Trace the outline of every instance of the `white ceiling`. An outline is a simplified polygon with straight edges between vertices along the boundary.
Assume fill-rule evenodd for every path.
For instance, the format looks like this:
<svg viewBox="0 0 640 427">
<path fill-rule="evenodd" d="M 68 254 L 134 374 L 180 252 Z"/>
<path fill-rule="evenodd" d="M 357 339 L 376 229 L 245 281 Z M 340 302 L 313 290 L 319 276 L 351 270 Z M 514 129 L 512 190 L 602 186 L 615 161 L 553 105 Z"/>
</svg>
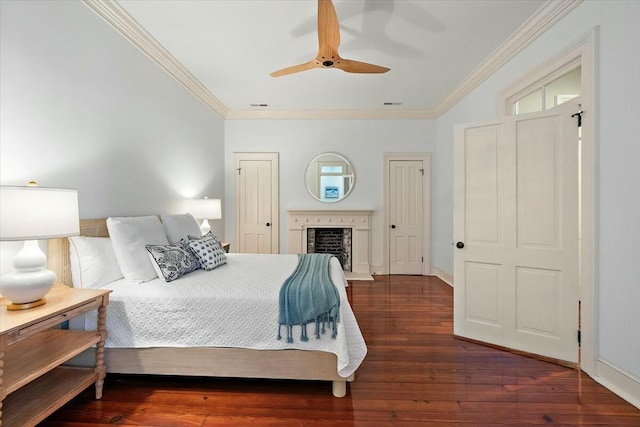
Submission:
<svg viewBox="0 0 640 427">
<path fill-rule="evenodd" d="M 260 110 L 270 111 L 351 110 L 365 111 L 383 109 L 435 111 L 450 93 L 544 4 L 543 0 L 334 0 L 341 30 L 340 56 L 389 67 L 390 71 L 384 74 L 351 74 L 335 69 L 318 69 L 276 78 L 269 76 L 272 71 L 311 60 L 316 56 L 318 45 L 316 30 L 317 2 L 313 0 L 169 0 L 159 1 L 119 0 L 118 4 L 198 81 L 229 111 Z M 383 107 L 384 102 L 401 102 L 401 106 Z M 256 103 L 267 103 L 267 108 L 250 107 Z"/>
</svg>

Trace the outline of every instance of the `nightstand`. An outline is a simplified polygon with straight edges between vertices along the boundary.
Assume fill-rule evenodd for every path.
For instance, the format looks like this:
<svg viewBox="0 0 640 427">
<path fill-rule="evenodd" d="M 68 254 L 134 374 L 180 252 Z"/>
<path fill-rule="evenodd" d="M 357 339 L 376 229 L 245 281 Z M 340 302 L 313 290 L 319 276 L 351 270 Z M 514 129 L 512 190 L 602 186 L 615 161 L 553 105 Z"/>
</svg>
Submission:
<svg viewBox="0 0 640 427">
<path fill-rule="evenodd" d="M 226 253 L 229 253 L 230 247 L 230 243 L 228 242 L 222 242 L 222 247 Z"/>
<path fill-rule="evenodd" d="M 28 310 L 7 311 L 5 299 L 0 299 L 0 367 L 4 366 L 0 371 L 0 425 L 13 426 L 34 426 L 92 384 L 96 386 L 96 399 L 100 399 L 106 372 L 104 358 L 104 347 L 106 336 L 106 308 L 108 304 L 110 290 L 94 289 L 77 289 L 57 284 L 46 296 L 46 304 Z M 98 320 L 95 331 L 76 331 L 59 329 L 58 324 L 91 310 L 98 310 Z M 59 366 L 95 344 L 97 348 L 95 367 L 90 369 Z"/>
</svg>

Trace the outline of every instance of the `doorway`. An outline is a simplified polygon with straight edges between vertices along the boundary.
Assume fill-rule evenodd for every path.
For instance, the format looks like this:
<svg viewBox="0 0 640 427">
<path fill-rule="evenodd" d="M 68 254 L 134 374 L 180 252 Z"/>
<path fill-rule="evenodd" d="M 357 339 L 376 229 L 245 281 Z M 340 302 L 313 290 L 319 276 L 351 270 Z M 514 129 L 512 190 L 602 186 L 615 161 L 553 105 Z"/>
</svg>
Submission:
<svg viewBox="0 0 640 427">
<path fill-rule="evenodd" d="M 578 198 L 579 222 L 578 227 L 579 239 L 577 243 L 579 256 L 578 267 L 578 300 L 580 304 L 580 368 L 593 376 L 596 370 L 596 342 L 597 334 L 595 310 L 596 305 L 595 280 L 595 237 L 596 223 L 595 218 L 596 174 L 595 159 L 596 153 L 595 128 L 597 120 L 597 113 L 595 91 L 595 47 L 598 31 L 596 27 L 554 58 L 533 70 L 498 95 L 498 113 L 507 116 L 516 114 L 514 103 L 531 93 L 538 87 L 543 87 L 580 66 L 580 110 L 582 110 L 581 143 L 579 158 L 580 169 L 578 173 L 579 187 L 576 192 Z M 578 117 L 573 117 L 575 127 Z M 456 234 L 454 243 L 460 240 Z M 571 322 L 577 323 L 577 318 Z"/>
<path fill-rule="evenodd" d="M 574 364 L 578 363 L 579 191 L 579 153 L 578 120 L 571 115 L 579 110 L 580 98 L 576 98 L 546 111 L 513 116 L 491 122 L 457 126 L 454 147 L 454 235 L 456 239 L 454 253 L 454 333 L 459 336 Z"/>
</svg>

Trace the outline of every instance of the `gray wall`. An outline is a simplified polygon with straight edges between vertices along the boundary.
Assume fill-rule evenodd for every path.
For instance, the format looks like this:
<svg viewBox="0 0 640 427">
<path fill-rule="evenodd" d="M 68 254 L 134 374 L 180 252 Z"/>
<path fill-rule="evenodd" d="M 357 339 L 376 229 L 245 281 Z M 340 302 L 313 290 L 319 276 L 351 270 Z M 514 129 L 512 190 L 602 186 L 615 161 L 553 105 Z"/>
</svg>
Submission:
<svg viewBox="0 0 640 427">
<path fill-rule="evenodd" d="M 372 231 L 371 235 L 372 253 L 371 266 L 379 272 L 383 264 L 382 253 L 384 233 L 383 188 L 383 153 L 388 152 L 435 152 L 435 120 L 228 120 L 225 125 L 226 175 L 227 189 L 226 198 L 226 217 L 231 218 L 233 214 L 235 170 L 233 152 L 269 151 L 280 153 L 280 251 L 287 254 L 287 211 L 291 209 L 370 209 L 375 211 L 372 217 Z M 353 165 L 356 176 L 355 185 L 351 194 L 339 202 L 328 204 L 317 201 L 306 190 L 304 178 L 307 165 L 316 155 L 326 151 L 336 152 L 346 157 Z M 226 235 L 229 240 L 233 235 L 232 221 L 227 221 Z"/>
<path fill-rule="evenodd" d="M 205 196 L 222 197 L 224 193 L 224 122 L 114 30 L 83 3 L 74 1 L 4 1 L 0 2 L 0 182 L 4 185 L 23 185 L 30 180 L 37 180 L 41 185 L 79 189 L 80 218 L 161 213 L 179 208 L 175 202 L 188 198 Z M 11 252 L 16 245 L 3 243 L 1 272 L 5 273 L 11 264 Z"/>
</svg>

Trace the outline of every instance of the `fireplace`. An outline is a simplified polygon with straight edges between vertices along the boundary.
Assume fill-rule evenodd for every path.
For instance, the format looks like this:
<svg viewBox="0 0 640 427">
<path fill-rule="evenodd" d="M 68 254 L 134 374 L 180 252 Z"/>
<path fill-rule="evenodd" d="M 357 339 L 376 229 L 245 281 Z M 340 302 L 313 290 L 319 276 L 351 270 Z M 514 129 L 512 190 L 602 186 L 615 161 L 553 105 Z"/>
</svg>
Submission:
<svg viewBox="0 0 640 427">
<path fill-rule="evenodd" d="M 344 271 L 347 272 L 352 272 L 352 228 L 307 228 L 307 253 L 326 253 L 334 255 L 339 260 Z"/>
<path fill-rule="evenodd" d="M 300 253 L 317 252 L 318 233 L 319 229 L 321 234 L 334 234 L 333 230 L 341 230 L 335 233 L 343 233 L 339 245 L 344 245 L 348 242 L 350 246 L 350 255 L 339 257 L 348 280 L 373 280 L 370 271 L 370 236 L 371 210 L 289 210 L 288 253 Z M 313 245 L 310 249 L 309 234 L 312 236 Z M 333 250 L 328 252 L 334 254 Z"/>
</svg>

